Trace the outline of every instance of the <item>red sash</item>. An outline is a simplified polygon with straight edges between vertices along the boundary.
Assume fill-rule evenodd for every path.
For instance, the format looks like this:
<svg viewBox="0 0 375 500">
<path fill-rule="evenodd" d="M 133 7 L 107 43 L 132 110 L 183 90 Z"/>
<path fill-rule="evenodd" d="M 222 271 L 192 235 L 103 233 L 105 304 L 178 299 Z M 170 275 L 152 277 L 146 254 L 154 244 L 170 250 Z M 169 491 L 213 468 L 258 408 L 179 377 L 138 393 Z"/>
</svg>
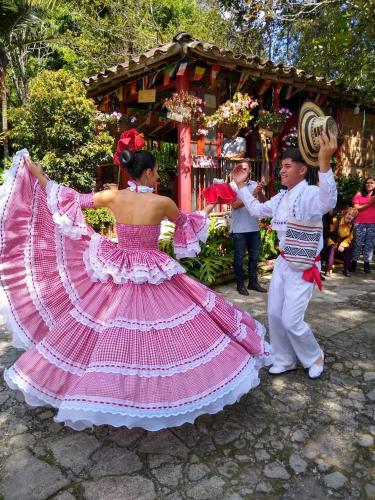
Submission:
<svg viewBox="0 0 375 500">
<path fill-rule="evenodd" d="M 315 259 L 314 261 L 314 265 L 310 268 L 306 269 L 302 274 L 302 279 L 309 282 L 314 283 L 314 281 L 317 285 L 320 291 L 322 290 L 322 282 L 319 268 L 316 264 L 317 261 L 318 263 L 321 259 L 319 254 Z M 284 252 L 282 251 L 281 250 L 280 254 L 285 260 Z"/>
</svg>

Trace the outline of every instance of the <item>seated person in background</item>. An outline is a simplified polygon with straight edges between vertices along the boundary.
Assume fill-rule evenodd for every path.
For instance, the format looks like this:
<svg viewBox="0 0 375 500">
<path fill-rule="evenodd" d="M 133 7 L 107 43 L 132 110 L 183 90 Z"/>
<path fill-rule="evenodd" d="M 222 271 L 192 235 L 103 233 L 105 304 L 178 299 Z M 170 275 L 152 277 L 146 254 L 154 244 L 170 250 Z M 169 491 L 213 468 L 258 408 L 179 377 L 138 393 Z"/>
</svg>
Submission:
<svg viewBox="0 0 375 500">
<path fill-rule="evenodd" d="M 352 246 L 354 234 L 354 220 L 358 213 L 357 209 L 349 207 L 345 209 L 340 217 L 334 217 L 331 224 L 327 246 L 327 257 L 325 271 L 325 275 L 331 275 L 332 271 L 331 270 L 333 264 L 336 251 L 338 251 L 343 256 L 344 262 L 344 267 L 343 274 L 346 276 L 350 276 L 349 272 L 352 253 Z"/>
</svg>

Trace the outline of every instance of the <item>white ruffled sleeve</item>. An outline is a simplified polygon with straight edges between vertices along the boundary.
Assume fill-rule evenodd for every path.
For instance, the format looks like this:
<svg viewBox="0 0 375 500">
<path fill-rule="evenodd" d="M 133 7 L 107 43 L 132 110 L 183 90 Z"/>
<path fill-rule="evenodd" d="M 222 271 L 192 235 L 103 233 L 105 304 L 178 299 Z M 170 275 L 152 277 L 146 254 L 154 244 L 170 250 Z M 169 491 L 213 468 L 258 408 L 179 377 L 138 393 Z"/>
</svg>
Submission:
<svg viewBox="0 0 375 500">
<path fill-rule="evenodd" d="M 89 229 L 86 223 L 82 208 L 93 208 L 93 193 L 85 194 L 80 194 L 73 189 L 62 186 L 54 181 L 49 181 L 46 187 L 47 195 L 47 201 L 48 207 L 52 215 L 54 221 L 59 227 L 63 234 L 68 236 L 72 239 L 76 240 L 89 233 Z"/>
<path fill-rule="evenodd" d="M 180 214 L 175 222 L 176 226 L 174 236 L 174 249 L 176 258 L 179 259 L 187 257 L 194 257 L 201 252 L 199 241 L 206 242 L 208 235 L 209 220 L 207 214 L 203 211 L 188 213 L 186 214 L 180 210 Z"/>
</svg>

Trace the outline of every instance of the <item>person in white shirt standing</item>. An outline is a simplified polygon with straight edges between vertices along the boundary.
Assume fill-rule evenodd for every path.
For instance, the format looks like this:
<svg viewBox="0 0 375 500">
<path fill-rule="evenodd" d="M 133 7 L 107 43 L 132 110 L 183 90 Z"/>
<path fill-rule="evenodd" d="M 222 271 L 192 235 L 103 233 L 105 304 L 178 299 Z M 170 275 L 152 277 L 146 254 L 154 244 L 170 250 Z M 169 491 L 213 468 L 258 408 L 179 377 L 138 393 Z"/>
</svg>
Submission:
<svg viewBox="0 0 375 500">
<path fill-rule="evenodd" d="M 231 233 L 234 244 L 234 268 L 238 294 L 239 293 L 246 296 L 250 295 L 247 288 L 256 291 L 264 293 L 268 291 L 259 284 L 257 274 L 257 270 L 260 248 L 261 239 L 258 218 L 250 215 L 243 202 L 239 199 L 232 203 L 231 224 Z M 238 164 L 237 167 L 244 165 L 248 170 L 248 175 L 246 187 L 250 194 L 262 201 L 266 199 L 262 192 L 261 185 L 254 181 L 250 180 L 251 174 L 251 168 L 249 162 L 245 161 Z M 246 288 L 244 282 L 243 263 L 246 251 L 248 254 L 248 286 Z M 233 180 L 230 185 L 235 192 L 239 192 L 236 184 Z"/>
<path fill-rule="evenodd" d="M 308 372 L 309 377 L 313 379 L 321 377 L 324 365 L 324 355 L 309 326 L 304 320 L 304 315 L 313 291 L 315 280 L 319 286 L 320 274 L 317 267 L 320 252 L 323 246 L 323 237 L 321 233 L 315 255 L 315 260 L 309 274 L 295 270 L 287 260 L 283 257 L 283 253 L 276 259 L 269 291 L 268 304 L 268 317 L 271 341 L 273 350 L 273 363 L 268 372 L 273 375 L 278 375 L 297 369 L 297 359 Z M 281 250 L 286 248 L 285 242 L 289 219 L 299 220 L 315 226 L 321 222 L 322 215 L 335 207 L 337 200 L 337 189 L 330 165 L 330 161 L 337 148 L 337 137 L 321 132 L 319 139 L 320 146 L 319 155 L 319 186 L 309 186 L 304 179 L 308 168 L 298 149 L 294 148 L 286 151 L 283 156 L 281 172 L 281 183 L 288 188 L 280 192 L 265 203 L 261 203 L 248 192 L 247 185 L 248 168 L 244 164 L 234 169 L 233 178 L 239 189 L 239 196 L 252 216 L 259 217 L 272 217 L 271 225 L 277 232 Z"/>
</svg>

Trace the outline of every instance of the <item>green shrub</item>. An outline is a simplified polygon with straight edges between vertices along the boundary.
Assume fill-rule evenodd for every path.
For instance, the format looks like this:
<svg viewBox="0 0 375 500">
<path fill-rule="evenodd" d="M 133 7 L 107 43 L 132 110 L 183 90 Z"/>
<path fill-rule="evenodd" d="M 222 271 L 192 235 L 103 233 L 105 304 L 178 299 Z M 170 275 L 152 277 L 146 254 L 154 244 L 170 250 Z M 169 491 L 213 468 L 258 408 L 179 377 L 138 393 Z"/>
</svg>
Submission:
<svg viewBox="0 0 375 500">
<path fill-rule="evenodd" d="M 270 223 L 270 219 L 265 219 L 260 222 L 260 230 L 261 240 L 259 260 L 261 261 L 268 260 L 275 258 L 279 254 L 278 247 L 278 240 L 276 231 L 272 229 Z"/>
<path fill-rule="evenodd" d="M 357 192 L 361 191 L 363 184 L 364 180 L 362 176 L 356 175 L 348 175 L 350 176 L 339 175 L 336 179 L 338 193 L 338 197 L 337 208 L 340 209 L 345 208 L 352 205 L 352 199 Z"/>
<path fill-rule="evenodd" d="M 115 222 L 115 220 L 110 210 L 106 208 L 100 208 L 96 209 L 85 209 L 84 212 L 85 218 L 87 223 L 91 225 L 95 231 L 99 232 L 109 228 L 113 226 Z"/>
<path fill-rule="evenodd" d="M 228 231 L 226 225 L 220 218 L 212 217 L 210 221 L 208 238 L 206 242 L 201 244 L 201 252 L 195 258 L 184 258 L 179 261 L 186 270 L 189 275 L 208 285 L 213 284 L 216 280 L 218 275 L 225 271 L 230 270 L 233 264 L 234 254 L 232 239 L 228 237 Z M 174 258 L 173 243 L 173 230 L 171 225 L 171 230 L 164 233 L 163 239 L 159 241 L 159 248 L 167 253 Z"/>
<path fill-rule="evenodd" d="M 110 161 L 112 157 L 113 138 L 106 132 L 101 131 L 96 135 L 96 109 L 93 101 L 86 98 L 86 91 L 82 83 L 72 74 L 65 70 L 57 71 L 44 71 L 31 81 L 28 104 L 10 111 L 10 121 L 11 125 L 10 138 L 13 148 L 27 148 L 33 160 L 42 163 L 45 171 L 53 179 L 62 184 L 68 185 L 81 191 L 89 191 L 95 186 L 96 168 L 100 163 Z"/>
</svg>

